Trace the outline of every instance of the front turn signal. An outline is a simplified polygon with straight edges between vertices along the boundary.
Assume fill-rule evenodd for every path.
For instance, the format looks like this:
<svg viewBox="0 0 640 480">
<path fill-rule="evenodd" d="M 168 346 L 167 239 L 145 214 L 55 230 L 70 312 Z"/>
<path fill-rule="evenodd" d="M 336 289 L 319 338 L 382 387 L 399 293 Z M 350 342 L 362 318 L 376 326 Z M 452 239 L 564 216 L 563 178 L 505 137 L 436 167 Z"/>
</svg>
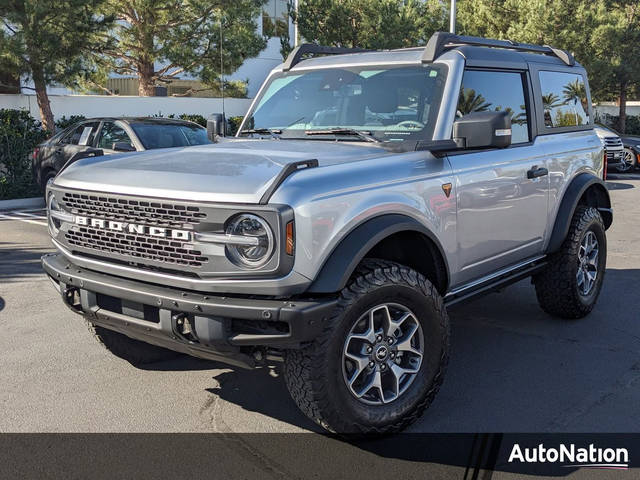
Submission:
<svg viewBox="0 0 640 480">
<path fill-rule="evenodd" d="M 294 233 L 294 221 L 289 221 L 286 226 L 286 246 L 285 248 L 286 254 L 292 256 L 294 253 L 295 242 Z"/>
</svg>

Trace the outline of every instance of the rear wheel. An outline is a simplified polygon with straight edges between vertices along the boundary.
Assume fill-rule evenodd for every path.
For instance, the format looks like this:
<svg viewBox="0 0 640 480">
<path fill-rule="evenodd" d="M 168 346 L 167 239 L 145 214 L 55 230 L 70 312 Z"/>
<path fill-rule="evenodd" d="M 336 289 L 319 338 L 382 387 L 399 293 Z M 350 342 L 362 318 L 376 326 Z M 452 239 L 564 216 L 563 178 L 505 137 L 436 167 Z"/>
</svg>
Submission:
<svg viewBox="0 0 640 480">
<path fill-rule="evenodd" d="M 637 163 L 636 160 L 636 156 L 634 151 L 626 147 L 623 152 L 623 157 L 622 162 L 615 168 L 618 172 L 622 173 L 630 171 L 636 168 Z"/>
<path fill-rule="evenodd" d="M 574 214 L 568 234 L 559 251 L 550 257 L 548 267 L 533 279 L 539 304 L 543 310 L 552 315 L 568 319 L 584 318 L 594 307 L 601 289 L 606 267 L 606 237 L 603 222 L 599 212 L 594 207 L 579 206 Z"/>
<path fill-rule="evenodd" d="M 136 366 L 153 363 L 177 357 L 180 353 L 143 342 L 133 339 L 125 335 L 94 324 L 91 322 L 90 318 L 84 317 L 89 330 L 100 344 L 105 348 L 118 357 L 123 359 Z"/>
<path fill-rule="evenodd" d="M 394 432 L 401 430 L 419 418 L 435 396 L 441 384 L 448 359 L 449 343 L 449 321 L 441 297 L 433 285 L 423 276 L 409 268 L 392 262 L 377 260 L 359 271 L 349 285 L 341 292 L 338 307 L 320 337 L 303 349 L 286 351 L 285 360 L 285 379 L 292 397 L 304 413 L 327 430 L 342 433 Z"/>
</svg>

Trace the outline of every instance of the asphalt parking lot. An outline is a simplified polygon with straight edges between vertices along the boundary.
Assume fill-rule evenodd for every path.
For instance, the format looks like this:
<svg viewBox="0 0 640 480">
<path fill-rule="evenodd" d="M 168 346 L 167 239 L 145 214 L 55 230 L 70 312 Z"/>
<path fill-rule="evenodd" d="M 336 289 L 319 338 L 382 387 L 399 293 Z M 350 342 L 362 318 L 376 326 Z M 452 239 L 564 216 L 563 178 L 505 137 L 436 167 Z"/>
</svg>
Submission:
<svg viewBox="0 0 640 480">
<path fill-rule="evenodd" d="M 0 396 L 2 432 L 54 431 L 91 432 L 298 432 L 318 429 L 290 401 L 278 368 L 247 371 L 186 357 L 138 368 L 110 355 L 93 340 L 80 317 L 66 309 L 40 268 L 40 256 L 52 250 L 42 211 L 0 212 Z M 532 286 L 527 279 L 503 291 L 451 309 L 452 331 L 451 361 L 442 390 L 432 406 L 411 430 L 422 432 L 585 432 L 640 432 L 640 205 L 640 175 L 614 177 L 608 182 L 615 208 L 614 224 L 608 233 L 608 268 L 603 290 L 594 312 L 582 321 L 563 321 L 550 318 L 538 308 Z"/>
</svg>

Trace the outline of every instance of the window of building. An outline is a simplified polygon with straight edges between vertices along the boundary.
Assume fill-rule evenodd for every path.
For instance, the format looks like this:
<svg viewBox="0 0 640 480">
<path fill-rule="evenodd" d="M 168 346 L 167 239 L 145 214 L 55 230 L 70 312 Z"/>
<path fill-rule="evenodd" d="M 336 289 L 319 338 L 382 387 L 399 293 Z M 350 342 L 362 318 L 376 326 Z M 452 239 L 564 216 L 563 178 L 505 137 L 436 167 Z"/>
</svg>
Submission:
<svg viewBox="0 0 640 480">
<path fill-rule="evenodd" d="M 289 29 L 287 0 L 268 0 L 263 7 L 262 16 L 262 32 L 265 37 L 279 37 L 287 34 Z"/>
<path fill-rule="evenodd" d="M 511 114 L 512 128 L 512 144 L 523 143 L 530 141 L 529 130 L 529 118 L 525 99 L 523 77 L 521 73 L 488 71 L 466 70 L 463 77 L 456 117 L 459 118 L 469 113 L 487 111 L 506 111 Z"/>
<path fill-rule="evenodd" d="M 582 75 L 562 72 L 540 71 L 539 75 L 541 87 L 544 116 L 544 123 L 547 128 L 577 126 L 589 124 L 588 105 L 585 84 Z"/>
</svg>

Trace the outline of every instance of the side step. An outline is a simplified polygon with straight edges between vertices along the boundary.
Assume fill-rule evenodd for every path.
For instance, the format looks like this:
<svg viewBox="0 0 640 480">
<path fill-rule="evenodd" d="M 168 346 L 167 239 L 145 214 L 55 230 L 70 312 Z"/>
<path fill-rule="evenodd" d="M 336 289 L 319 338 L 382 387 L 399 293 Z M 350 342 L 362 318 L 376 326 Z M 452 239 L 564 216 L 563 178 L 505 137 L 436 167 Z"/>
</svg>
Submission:
<svg viewBox="0 0 640 480">
<path fill-rule="evenodd" d="M 444 302 L 447 307 L 473 298 L 478 296 L 496 291 L 530 276 L 545 268 L 547 264 L 546 258 L 542 257 L 522 265 L 518 265 L 512 269 L 486 280 L 456 289 L 445 296 Z"/>
</svg>

